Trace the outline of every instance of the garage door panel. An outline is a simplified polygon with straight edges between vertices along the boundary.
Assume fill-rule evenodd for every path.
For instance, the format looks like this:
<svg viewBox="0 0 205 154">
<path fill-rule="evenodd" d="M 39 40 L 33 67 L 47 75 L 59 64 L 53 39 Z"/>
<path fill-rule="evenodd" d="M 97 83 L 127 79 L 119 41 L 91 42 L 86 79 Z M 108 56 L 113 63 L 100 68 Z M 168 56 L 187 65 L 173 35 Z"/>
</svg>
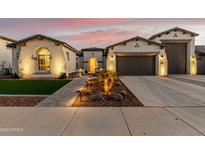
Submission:
<svg viewBox="0 0 205 154">
<path fill-rule="evenodd" d="M 163 43 L 165 44 L 169 46 L 169 47 L 166 51 L 168 62 L 168 74 L 186 74 L 186 56 L 187 44 L 185 43 Z"/>
<path fill-rule="evenodd" d="M 122 75 L 155 75 L 155 56 L 118 56 L 117 59 L 117 72 L 118 72 Z"/>
</svg>

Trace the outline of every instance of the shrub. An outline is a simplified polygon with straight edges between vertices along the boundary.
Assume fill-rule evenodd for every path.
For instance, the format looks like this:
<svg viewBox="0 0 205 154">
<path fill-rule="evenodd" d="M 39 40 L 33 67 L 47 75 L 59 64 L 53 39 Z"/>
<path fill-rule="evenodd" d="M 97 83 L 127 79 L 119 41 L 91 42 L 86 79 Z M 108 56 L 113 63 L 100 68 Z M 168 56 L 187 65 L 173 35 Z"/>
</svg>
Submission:
<svg viewBox="0 0 205 154">
<path fill-rule="evenodd" d="M 21 77 L 15 72 L 16 73 L 12 74 L 11 78 L 14 79 L 19 79 Z"/>
<path fill-rule="evenodd" d="M 101 70 L 99 73 L 98 78 L 98 82 L 103 84 L 104 92 L 105 92 L 107 93 L 111 91 L 115 82 L 115 80 L 116 82 L 118 78 L 116 73 L 112 71 L 105 70 Z"/>
<path fill-rule="evenodd" d="M 66 79 L 67 78 L 67 74 L 63 72 L 63 73 L 60 74 L 58 78 L 59 79 Z"/>
</svg>

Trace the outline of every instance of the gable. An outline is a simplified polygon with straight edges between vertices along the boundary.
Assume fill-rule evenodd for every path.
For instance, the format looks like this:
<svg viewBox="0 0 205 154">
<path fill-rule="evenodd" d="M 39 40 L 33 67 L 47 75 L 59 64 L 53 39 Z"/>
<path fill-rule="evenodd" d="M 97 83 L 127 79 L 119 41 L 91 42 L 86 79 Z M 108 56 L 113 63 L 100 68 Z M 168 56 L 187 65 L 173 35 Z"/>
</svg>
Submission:
<svg viewBox="0 0 205 154">
<path fill-rule="evenodd" d="M 125 53 L 126 52 L 136 53 L 135 52 L 143 53 L 148 52 L 146 53 L 153 52 L 159 52 L 165 48 L 167 47 L 163 45 L 161 47 L 161 45 L 154 42 L 147 41 L 142 39 L 133 39 L 131 40 L 130 40 L 126 42 L 119 44 L 116 45 L 110 48 L 109 47 L 109 51 L 120 53 L 119 52 Z"/>
<path fill-rule="evenodd" d="M 156 34 L 151 37 L 150 36 L 150 40 L 153 40 L 159 42 L 161 40 L 190 40 L 199 35 L 199 34 L 180 28 L 176 27 L 171 29 L 170 29 L 166 31 L 164 31 L 160 33 Z"/>
<path fill-rule="evenodd" d="M 153 40 L 158 40 L 156 39 L 163 40 L 190 40 L 194 37 L 192 35 L 179 31 L 172 31 L 167 34 L 162 34 Z"/>
<path fill-rule="evenodd" d="M 34 35 L 21 40 L 15 42 L 7 45 L 7 46 L 12 48 L 16 48 L 16 46 L 20 46 L 24 45 L 23 46 L 29 41 L 31 41 L 35 39 L 36 40 L 42 41 L 43 40 L 48 40 L 54 43 L 56 44 L 54 45 L 62 45 L 76 53 L 78 55 L 82 54 L 77 50 L 68 44 L 62 41 L 49 37 L 39 34 L 38 35 Z"/>
</svg>

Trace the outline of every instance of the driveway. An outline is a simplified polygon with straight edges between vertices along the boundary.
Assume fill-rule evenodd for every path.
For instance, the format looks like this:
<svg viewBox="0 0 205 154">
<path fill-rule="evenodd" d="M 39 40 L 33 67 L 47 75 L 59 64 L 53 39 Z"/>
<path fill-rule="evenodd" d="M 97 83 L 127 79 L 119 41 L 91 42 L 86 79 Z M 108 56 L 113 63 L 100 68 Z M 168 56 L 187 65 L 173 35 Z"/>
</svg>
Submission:
<svg viewBox="0 0 205 154">
<path fill-rule="evenodd" d="M 172 78 L 173 77 L 186 79 L 198 81 L 205 82 L 205 75 L 191 75 L 186 74 L 182 75 L 170 75 L 168 76 Z"/>
<path fill-rule="evenodd" d="M 203 87 L 205 87 L 205 75 L 169 75 L 168 77 L 176 80 L 191 84 L 197 85 Z"/>
<path fill-rule="evenodd" d="M 174 107 L 194 106 L 205 106 L 205 88 L 200 86 L 179 81 L 168 78 L 155 76 L 124 76 L 120 78 L 128 88 L 144 105 L 145 106 L 158 106 L 171 107 L 176 106 Z"/>
</svg>

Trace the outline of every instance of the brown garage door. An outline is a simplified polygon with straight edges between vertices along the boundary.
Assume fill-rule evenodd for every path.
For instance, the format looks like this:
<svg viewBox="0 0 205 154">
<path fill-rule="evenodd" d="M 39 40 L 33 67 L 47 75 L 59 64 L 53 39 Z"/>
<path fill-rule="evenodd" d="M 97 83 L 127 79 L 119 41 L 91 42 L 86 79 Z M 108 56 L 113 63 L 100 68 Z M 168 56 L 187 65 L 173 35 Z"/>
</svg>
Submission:
<svg viewBox="0 0 205 154">
<path fill-rule="evenodd" d="M 116 63 L 117 72 L 121 74 L 122 75 L 155 75 L 155 56 L 117 56 Z"/>
<path fill-rule="evenodd" d="M 187 44 L 185 43 L 163 43 L 165 44 L 169 46 L 169 47 L 166 51 L 168 62 L 168 74 L 186 74 L 186 56 Z"/>
</svg>

